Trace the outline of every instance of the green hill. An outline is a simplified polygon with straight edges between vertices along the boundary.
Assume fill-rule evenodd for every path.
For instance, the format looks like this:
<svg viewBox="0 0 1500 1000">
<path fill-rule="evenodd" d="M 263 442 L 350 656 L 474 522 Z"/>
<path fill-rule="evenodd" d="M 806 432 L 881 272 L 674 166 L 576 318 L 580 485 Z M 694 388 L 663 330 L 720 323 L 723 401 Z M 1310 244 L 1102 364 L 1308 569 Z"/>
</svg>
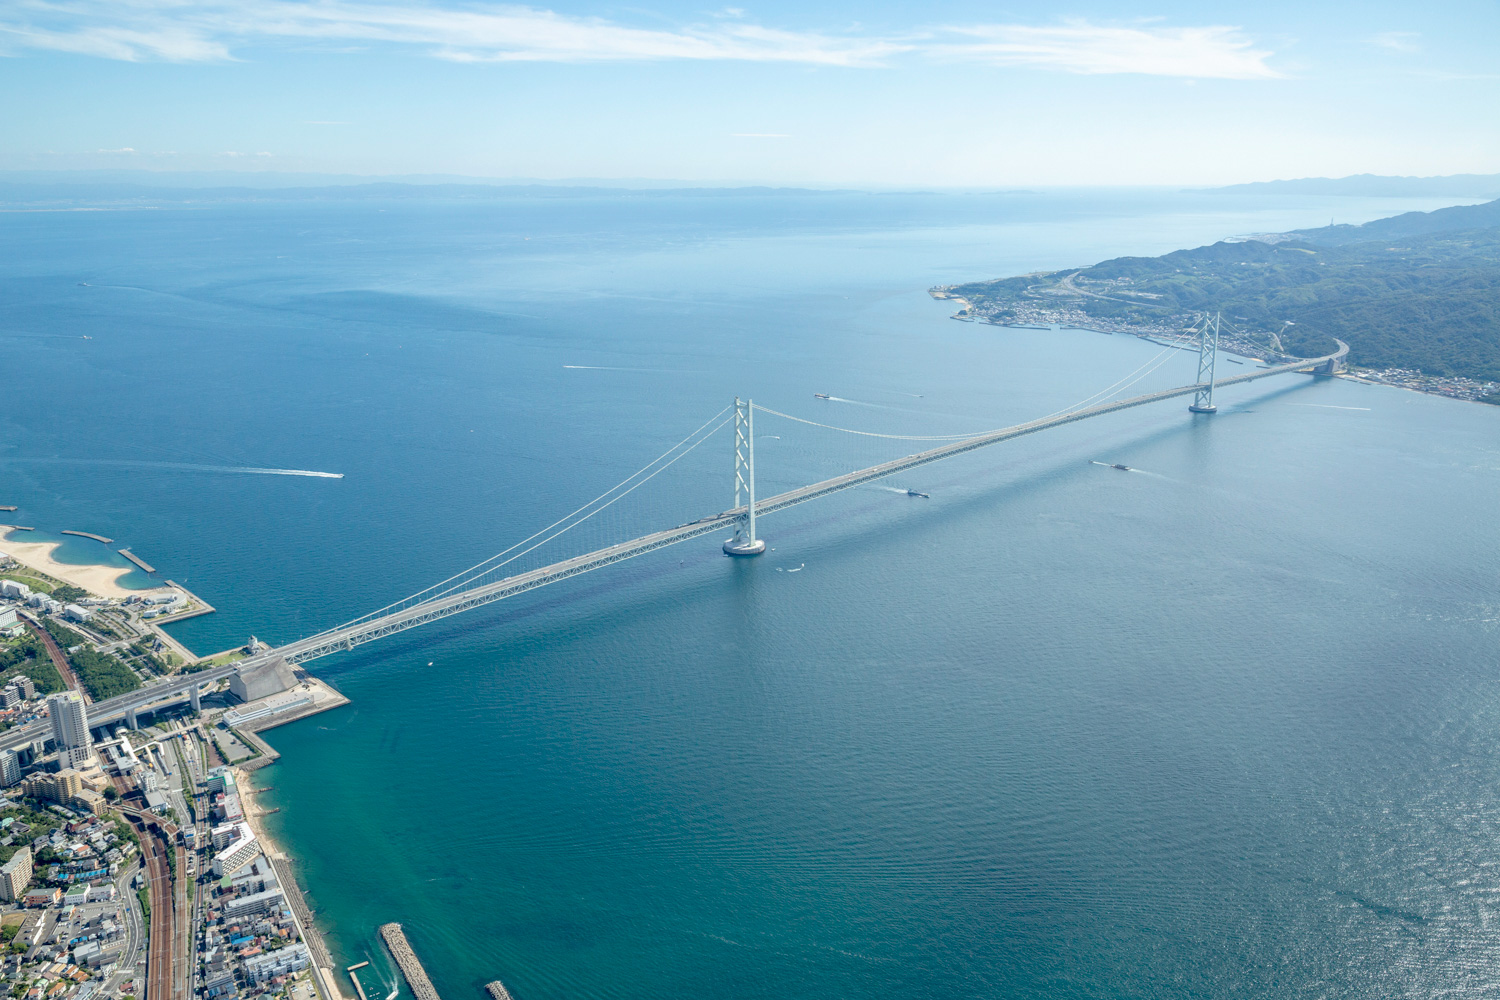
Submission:
<svg viewBox="0 0 1500 1000">
<path fill-rule="evenodd" d="M 1203 311 L 1217 311 L 1250 340 L 1266 344 L 1278 333 L 1287 352 L 1308 357 L 1330 349 L 1334 336 L 1351 344 L 1350 364 L 1418 369 L 1426 374 L 1500 380 L 1500 201 L 1428 213 L 1410 213 L 1358 227 L 1344 226 L 1241 241 L 1228 241 L 1151 258 L 1121 257 L 1086 268 L 933 289 L 936 295 L 966 299 L 971 317 L 998 323 L 1070 322 L 1138 332 L 1165 332 L 1189 327 Z"/>
</svg>

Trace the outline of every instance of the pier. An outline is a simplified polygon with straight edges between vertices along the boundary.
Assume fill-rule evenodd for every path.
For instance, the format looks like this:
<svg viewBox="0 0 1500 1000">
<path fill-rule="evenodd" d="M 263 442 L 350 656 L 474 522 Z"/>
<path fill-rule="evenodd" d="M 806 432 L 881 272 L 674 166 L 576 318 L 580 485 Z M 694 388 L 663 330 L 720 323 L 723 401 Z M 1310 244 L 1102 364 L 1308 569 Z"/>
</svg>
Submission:
<svg viewBox="0 0 1500 1000">
<path fill-rule="evenodd" d="M 356 970 L 369 965 L 369 961 L 364 961 L 348 967 L 346 971 L 353 985 L 359 1000 L 368 1000 L 367 996 L 359 979 L 356 974 Z"/>
<path fill-rule="evenodd" d="M 106 544 L 112 543 L 114 539 L 99 535 L 83 531 L 69 530 L 62 530 L 61 534 L 88 538 Z"/>
<path fill-rule="evenodd" d="M 440 1000 L 439 996 L 416 955 L 410 946 L 400 924 L 393 922 L 380 926 L 379 931 L 389 951 L 399 967 L 416 1000 Z"/>
<path fill-rule="evenodd" d="M 119 549 L 119 553 L 147 573 L 155 573 L 155 568 L 130 552 L 129 549 Z M 89 536 L 93 538 L 98 536 Z"/>
</svg>

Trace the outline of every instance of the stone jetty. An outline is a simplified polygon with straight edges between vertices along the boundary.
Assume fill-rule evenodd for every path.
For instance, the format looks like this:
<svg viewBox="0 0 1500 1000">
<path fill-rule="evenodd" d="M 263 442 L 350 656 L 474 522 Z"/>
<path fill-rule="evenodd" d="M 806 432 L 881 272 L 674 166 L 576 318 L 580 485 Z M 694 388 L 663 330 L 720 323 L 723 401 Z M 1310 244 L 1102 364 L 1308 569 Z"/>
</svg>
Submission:
<svg viewBox="0 0 1500 1000">
<path fill-rule="evenodd" d="M 407 940 L 400 923 L 391 922 L 381 926 L 379 931 L 390 953 L 400 969 L 416 1000 L 440 1000 L 439 995 Z"/>
</svg>

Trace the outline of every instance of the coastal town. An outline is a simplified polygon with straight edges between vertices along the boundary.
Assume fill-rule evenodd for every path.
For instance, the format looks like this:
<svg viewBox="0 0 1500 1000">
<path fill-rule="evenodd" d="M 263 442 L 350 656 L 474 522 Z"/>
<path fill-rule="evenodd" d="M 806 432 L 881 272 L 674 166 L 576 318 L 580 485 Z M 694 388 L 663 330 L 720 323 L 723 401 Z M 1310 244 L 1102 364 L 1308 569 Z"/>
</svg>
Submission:
<svg viewBox="0 0 1500 1000">
<path fill-rule="evenodd" d="M 1197 338 L 1186 333 L 1201 319 L 1197 313 L 1175 313 L 1156 316 L 1135 312 L 1116 317 L 1083 308 L 1090 299 L 1126 300 L 1150 304 L 1156 295 L 1132 289 L 1129 277 L 1099 280 L 1072 274 L 1050 286 L 1002 297 L 971 299 L 962 294 L 961 286 L 937 286 L 928 293 L 935 299 L 957 302 L 960 307 L 952 319 L 1023 329 L 1075 329 L 1107 334 L 1134 336 L 1150 342 L 1197 351 Z M 1390 386 L 1459 400 L 1492 403 L 1500 402 L 1500 382 L 1457 375 L 1436 375 L 1415 368 L 1350 364 L 1336 376 L 1348 380 Z M 1220 332 L 1219 348 L 1226 358 L 1270 365 L 1292 361 L 1274 332 L 1265 332 L 1256 339 L 1227 328 Z"/>
<path fill-rule="evenodd" d="M 158 678 L 234 662 L 262 648 L 254 637 L 238 648 L 199 658 L 162 631 L 160 624 L 213 610 L 208 604 L 176 584 L 130 592 L 53 562 L 32 547 L 25 561 L 0 551 L 0 946 L 0 970 L 14 1000 L 285 998 L 289 1000 L 343 1000 L 332 962 L 283 852 L 268 838 L 256 800 L 255 771 L 278 757 L 258 732 L 348 702 L 338 692 L 307 675 L 284 670 L 216 681 L 187 701 L 131 712 L 123 722 L 100 725 L 90 711 L 109 698 L 144 687 Z"/>
</svg>

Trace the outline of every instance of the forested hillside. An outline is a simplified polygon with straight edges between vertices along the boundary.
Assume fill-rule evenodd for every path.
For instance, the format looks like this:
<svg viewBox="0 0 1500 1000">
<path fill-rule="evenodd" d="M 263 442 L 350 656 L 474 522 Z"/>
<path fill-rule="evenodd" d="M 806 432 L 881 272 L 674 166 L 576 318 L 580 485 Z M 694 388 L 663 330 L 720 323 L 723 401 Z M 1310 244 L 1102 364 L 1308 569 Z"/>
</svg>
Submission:
<svg viewBox="0 0 1500 1000">
<path fill-rule="evenodd" d="M 1117 258 L 1087 268 L 948 287 L 934 292 L 966 300 L 974 317 L 998 323 L 1101 321 L 1106 328 L 1163 331 L 1190 326 L 1203 311 L 1220 311 L 1237 329 L 1267 344 L 1275 334 L 1289 353 L 1310 356 L 1330 348 L 1334 336 L 1350 344 L 1352 365 L 1415 368 L 1428 374 L 1500 380 L 1500 205 L 1499 201 L 1477 206 L 1408 214 L 1366 225 L 1289 233 L 1281 237 L 1220 243 L 1152 258 Z"/>
</svg>

